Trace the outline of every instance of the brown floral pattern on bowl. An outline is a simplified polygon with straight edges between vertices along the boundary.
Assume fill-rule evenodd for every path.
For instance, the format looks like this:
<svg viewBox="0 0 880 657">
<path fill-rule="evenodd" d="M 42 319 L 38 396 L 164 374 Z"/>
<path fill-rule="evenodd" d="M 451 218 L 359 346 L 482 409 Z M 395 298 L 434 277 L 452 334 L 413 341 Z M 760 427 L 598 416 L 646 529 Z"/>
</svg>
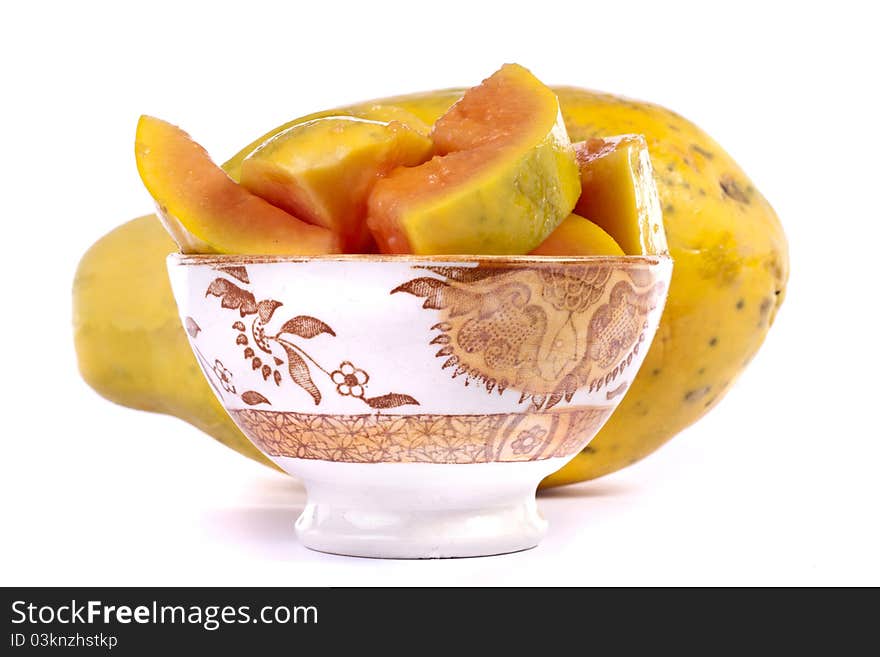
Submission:
<svg viewBox="0 0 880 657">
<path fill-rule="evenodd" d="M 597 433 L 632 381 L 657 324 L 669 277 L 668 260 L 646 257 L 538 260 L 518 258 L 438 259 L 416 262 L 384 257 L 307 259 L 196 257 L 178 257 L 172 270 L 191 293 L 176 292 L 183 320 L 193 348 L 211 385 L 238 426 L 267 456 L 354 463 L 475 463 L 535 461 L 573 456 Z"/>
<path fill-rule="evenodd" d="M 587 385 L 596 391 L 614 380 L 633 360 L 645 338 L 648 314 L 664 299 L 665 283 L 655 281 L 647 266 L 601 263 L 593 265 L 567 266 L 538 266 L 521 268 L 423 267 L 436 276 L 414 278 L 391 291 L 424 298 L 423 308 L 439 311 L 441 320 L 431 328 L 437 332 L 430 344 L 440 346 L 435 356 L 443 359 L 442 369 L 450 369 L 453 378 L 461 376 L 466 386 L 476 379 L 490 394 L 494 389 L 500 394 L 509 388 L 521 392 L 520 401 L 530 400 L 534 410 L 549 409 L 563 401 L 570 401 L 577 390 Z"/>
</svg>

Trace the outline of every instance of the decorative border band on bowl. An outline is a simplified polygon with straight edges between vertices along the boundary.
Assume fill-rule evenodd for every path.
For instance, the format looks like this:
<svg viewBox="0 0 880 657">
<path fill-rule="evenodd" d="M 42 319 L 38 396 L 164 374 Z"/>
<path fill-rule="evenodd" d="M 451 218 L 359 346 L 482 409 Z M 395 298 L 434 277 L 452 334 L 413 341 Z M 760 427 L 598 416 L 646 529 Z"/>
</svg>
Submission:
<svg viewBox="0 0 880 657">
<path fill-rule="evenodd" d="M 459 464 L 522 461 L 531 461 L 570 456 L 581 450 L 587 441 L 596 434 L 611 412 L 613 408 L 579 406 L 548 411 L 478 415 L 449 415 L 435 414 L 401 415 L 392 414 L 324 415 L 252 409 L 230 410 L 233 418 L 246 435 L 269 456 L 357 463 L 452 463 Z"/>
</svg>

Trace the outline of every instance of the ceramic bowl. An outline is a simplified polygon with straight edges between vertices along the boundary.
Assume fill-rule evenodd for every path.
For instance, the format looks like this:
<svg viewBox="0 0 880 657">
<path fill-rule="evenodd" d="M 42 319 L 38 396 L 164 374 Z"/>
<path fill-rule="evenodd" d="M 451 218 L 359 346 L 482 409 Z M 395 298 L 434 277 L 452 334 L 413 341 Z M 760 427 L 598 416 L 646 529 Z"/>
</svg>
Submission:
<svg viewBox="0 0 880 657">
<path fill-rule="evenodd" d="M 586 446 L 623 398 L 651 344 L 666 298 L 672 267 L 669 257 L 459 257 L 359 256 L 293 257 L 194 256 L 169 255 L 168 268 L 181 318 L 204 374 L 235 423 L 267 457 L 305 483 L 309 502 L 294 526 L 303 544 L 315 550 L 358 556 L 407 558 L 456 557 L 505 553 L 535 547 L 547 528 L 534 502 L 537 485 Z"/>
</svg>

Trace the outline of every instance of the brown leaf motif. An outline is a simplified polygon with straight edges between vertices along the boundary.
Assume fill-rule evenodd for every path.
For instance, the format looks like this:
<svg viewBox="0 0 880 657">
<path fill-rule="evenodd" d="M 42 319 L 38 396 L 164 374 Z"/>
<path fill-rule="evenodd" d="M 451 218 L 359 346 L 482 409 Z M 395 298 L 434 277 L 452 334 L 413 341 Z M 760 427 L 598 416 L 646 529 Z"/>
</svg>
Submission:
<svg viewBox="0 0 880 657">
<path fill-rule="evenodd" d="M 391 393 L 371 398 L 365 398 L 364 400 L 371 408 L 380 409 L 395 408 L 406 405 L 420 405 L 416 399 L 409 395 L 397 393 Z"/>
<path fill-rule="evenodd" d="M 268 399 L 261 394 L 255 391 L 246 391 L 242 393 L 241 398 L 245 403 L 252 406 L 260 404 L 271 404 Z"/>
<path fill-rule="evenodd" d="M 304 315 L 300 315 L 289 320 L 280 328 L 279 335 L 286 333 L 295 335 L 301 338 L 310 339 L 324 333 L 334 336 L 337 336 L 331 327 L 324 322 L 314 317 Z"/>
<path fill-rule="evenodd" d="M 242 289 L 227 279 L 217 278 L 209 285 L 205 296 L 212 295 L 221 298 L 221 307 L 231 309 L 238 309 L 242 317 L 248 315 L 257 313 L 258 309 L 254 296 L 251 292 Z"/>
<path fill-rule="evenodd" d="M 435 278 L 423 277 L 406 282 L 391 291 L 391 294 L 403 292 L 425 299 L 422 306 L 426 309 L 447 309 L 451 317 L 456 317 L 472 311 L 480 305 L 481 297 L 464 289 L 453 286 L 446 282 Z"/>
<path fill-rule="evenodd" d="M 270 299 L 261 301 L 257 305 L 257 313 L 260 319 L 264 323 L 270 322 L 275 310 L 283 303 Z"/>
<path fill-rule="evenodd" d="M 218 271 L 225 273 L 234 278 L 246 284 L 250 283 L 246 268 L 243 266 L 221 266 L 214 268 Z"/>
<path fill-rule="evenodd" d="M 284 341 L 280 340 L 278 341 L 285 350 L 288 358 L 288 368 L 291 380 L 310 394 L 316 405 L 320 404 L 321 398 L 321 393 L 311 378 L 311 374 L 308 366 L 305 360 L 299 354 L 294 346 Z"/>
</svg>

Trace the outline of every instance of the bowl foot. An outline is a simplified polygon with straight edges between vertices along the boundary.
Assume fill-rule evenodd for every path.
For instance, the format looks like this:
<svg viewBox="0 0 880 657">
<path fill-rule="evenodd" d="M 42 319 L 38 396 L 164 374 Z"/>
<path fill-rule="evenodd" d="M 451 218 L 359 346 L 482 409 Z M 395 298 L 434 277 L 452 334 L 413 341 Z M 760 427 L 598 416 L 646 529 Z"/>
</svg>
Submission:
<svg viewBox="0 0 880 657">
<path fill-rule="evenodd" d="M 317 551 L 354 556 L 380 558 L 441 558 L 487 556 L 519 551 L 535 547 L 546 532 L 547 524 L 537 511 L 534 492 L 543 477 L 561 467 L 565 459 L 517 463 L 447 464 L 362 464 L 282 459 L 296 463 L 283 463 L 279 458 L 279 464 L 302 478 L 308 491 L 308 503 L 295 525 L 298 537 L 306 547 Z"/>
</svg>

